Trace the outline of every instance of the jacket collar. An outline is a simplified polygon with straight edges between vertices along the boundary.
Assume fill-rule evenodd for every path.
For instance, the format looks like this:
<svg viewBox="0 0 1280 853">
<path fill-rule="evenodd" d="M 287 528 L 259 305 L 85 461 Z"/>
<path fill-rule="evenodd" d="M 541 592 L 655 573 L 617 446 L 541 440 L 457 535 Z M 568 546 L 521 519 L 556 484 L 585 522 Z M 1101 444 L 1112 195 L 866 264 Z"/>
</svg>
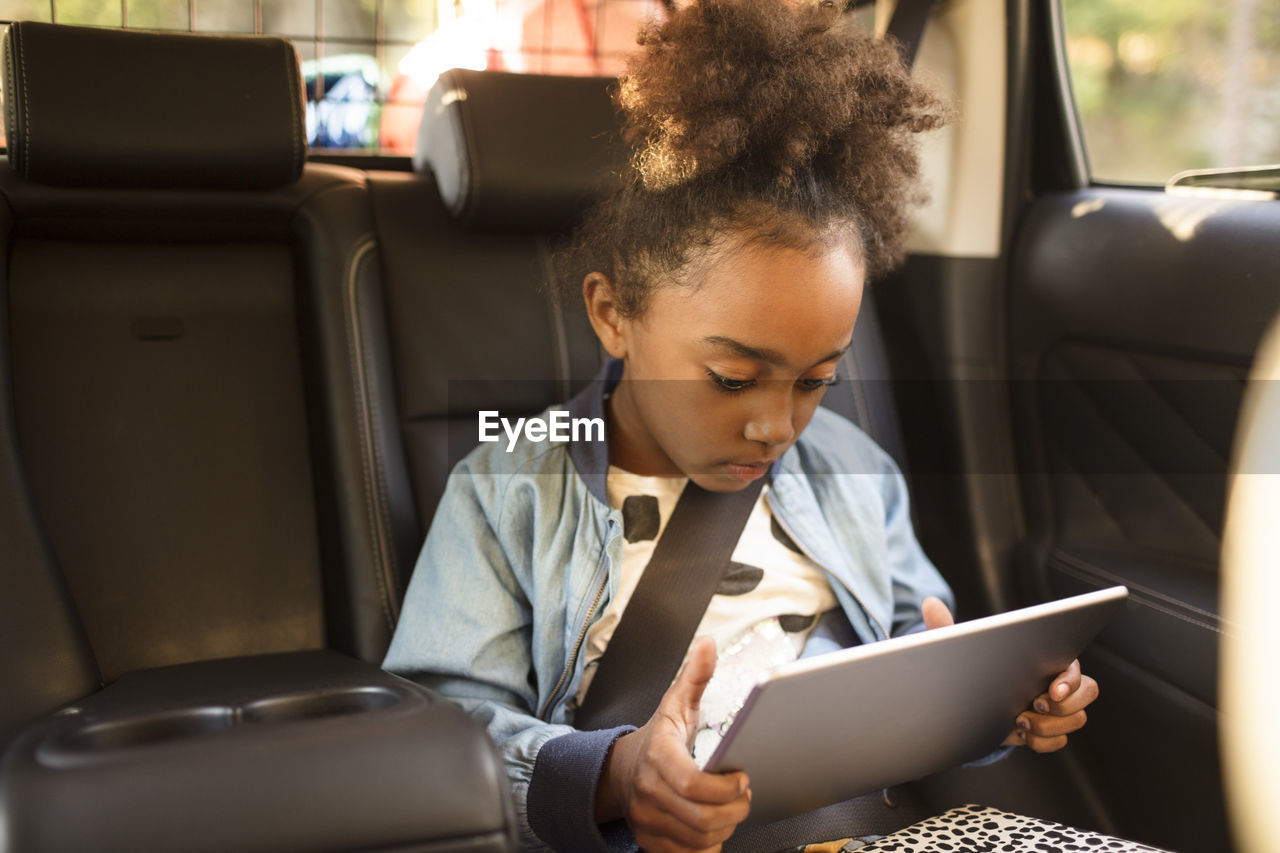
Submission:
<svg viewBox="0 0 1280 853">
<path fill-rule="evenodd" d="M 589 492 L 605 505 L 609 506 L 606 484 L 609 461 L 606 401 L 622 377 L 624 362 L 619 359 L 609 359 L 586 386 L 566 404 L 571 418 L 598 418 L 606 424 L 604 441 L 574 441 L 569 444 L 568 452 L 575 469 L 584 482 Z"/>
</svg>

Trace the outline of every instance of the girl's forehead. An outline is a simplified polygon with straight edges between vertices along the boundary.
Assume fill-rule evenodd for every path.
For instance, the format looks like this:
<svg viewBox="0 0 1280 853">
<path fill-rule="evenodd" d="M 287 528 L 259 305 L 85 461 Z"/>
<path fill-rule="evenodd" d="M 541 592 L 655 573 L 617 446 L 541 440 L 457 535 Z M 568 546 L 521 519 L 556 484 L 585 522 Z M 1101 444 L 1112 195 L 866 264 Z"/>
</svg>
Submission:
<svg viewBox="0 0 1280 853">
<path fill-rule="evenodd" d="M 821 245 L 800 249 L 757 241 L 740 244 L 710 258 L 693 283 L 661 287 L 654 293 L 645 316 L 646 325 L 660 337 L 692 343 L 709 339 L 732 340 L 753 348 L 781 353 L 788 363 L 805 363 L 813 351 L 827 353 L 847 345 L 860 305 L 865 272 L 859 251 L 845 244 Z"/>
<path fill-rule="evenodd" d="M 830 240 L 815 240 L 801 244 L 784 243 L 768 239 L 745 237 L 713 247 L 686 268 L 688 287 L 678 288 L 686 299 L 736 300 L 767 298 L 781 302 L 796 299 L 837 298 L 857 293 L 859 300 L 866 269 L 860 250 L 849 242 Z"/>
</svg>

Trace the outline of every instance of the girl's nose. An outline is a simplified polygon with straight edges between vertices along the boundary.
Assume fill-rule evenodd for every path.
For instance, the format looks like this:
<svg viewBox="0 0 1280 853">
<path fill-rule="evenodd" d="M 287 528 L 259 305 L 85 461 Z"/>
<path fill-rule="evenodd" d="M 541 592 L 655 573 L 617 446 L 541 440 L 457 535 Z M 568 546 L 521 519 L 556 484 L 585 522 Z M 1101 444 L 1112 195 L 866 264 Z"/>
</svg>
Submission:
<svg viewBox="0 0 1280 853">
<path fill-rule="evenodd" d="M 763 388 L 764 393 L 757 396 L 758 404 L 752 410 L 744 429 L 744 438 L 769 445 L 785 444 L 794 438 L 793 415 L 793 404 L 790 383 L 778 382 L 777 387 Z"/>
</svg>

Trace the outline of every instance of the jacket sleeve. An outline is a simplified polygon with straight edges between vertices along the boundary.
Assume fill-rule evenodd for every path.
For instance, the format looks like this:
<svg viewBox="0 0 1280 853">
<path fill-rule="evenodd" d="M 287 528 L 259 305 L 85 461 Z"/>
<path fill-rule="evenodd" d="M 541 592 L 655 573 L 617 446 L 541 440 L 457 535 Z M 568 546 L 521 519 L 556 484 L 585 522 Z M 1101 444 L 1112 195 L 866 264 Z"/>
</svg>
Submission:
<svg viewBox="0 0 1280 853">
<path fill-rule="evenodd" d="M 512 789 L 521 850 L 629 851 L 635 847 L 629 833 L 602 835 L 594 820 L 595 790 L 603 764 L 613 742 L 630 727 L 589 733 L 539 719 L 531 640 L 534 616 L 527 591 L 532 575 L 531 556 L 521 554 L 521 543 L 503 541 L 503 501 L 506 476 L 472 473 L 464 459 L 450 477 L 406 594 L 401 615 L 383 666 L 386 670 L 407 677 L 454 701 L 484 725 L 503 757 Z"/>
<path fill-rule="evenodd" d="M 868 581 L 876 587 L 870 602 L 859 602 L 874 623 L 870 631 L 879 637 L 881 625 L 890 637 L 924 630 L 920 606 L 927 596 L 937 596 L 955 611 L 951 589 L 921 548 L 913 530 L 907 484 L 894 458 L 853 422 L 830 410 L 819 408 L 796 446 L 801 461 L 800 470 L 812 481 L 819 511 L 833 519 L 833 527 L 845 537 L 840 540 L 875 577 Z M 864 531 L 857 536 L 843 535 L 854 529 Z"/>
</svg>

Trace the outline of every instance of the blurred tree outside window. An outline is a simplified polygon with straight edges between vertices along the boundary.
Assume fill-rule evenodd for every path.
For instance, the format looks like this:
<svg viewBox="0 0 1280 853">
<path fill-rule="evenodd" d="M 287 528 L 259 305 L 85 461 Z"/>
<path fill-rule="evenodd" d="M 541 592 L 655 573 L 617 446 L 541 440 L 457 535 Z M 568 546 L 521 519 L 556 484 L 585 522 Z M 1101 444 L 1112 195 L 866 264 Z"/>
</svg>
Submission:
<svg viewBox="0 0 1280 853">
<path fill-rule="evenodd" d="M 1063 0 L 1064 37 L 1070 76 L 1092 178 L 1105 183 L 1164 183 L 1176 173 L 1188 169 L 1240 167 L 1280 163 L 1280 0 Z"/>
</svg>

